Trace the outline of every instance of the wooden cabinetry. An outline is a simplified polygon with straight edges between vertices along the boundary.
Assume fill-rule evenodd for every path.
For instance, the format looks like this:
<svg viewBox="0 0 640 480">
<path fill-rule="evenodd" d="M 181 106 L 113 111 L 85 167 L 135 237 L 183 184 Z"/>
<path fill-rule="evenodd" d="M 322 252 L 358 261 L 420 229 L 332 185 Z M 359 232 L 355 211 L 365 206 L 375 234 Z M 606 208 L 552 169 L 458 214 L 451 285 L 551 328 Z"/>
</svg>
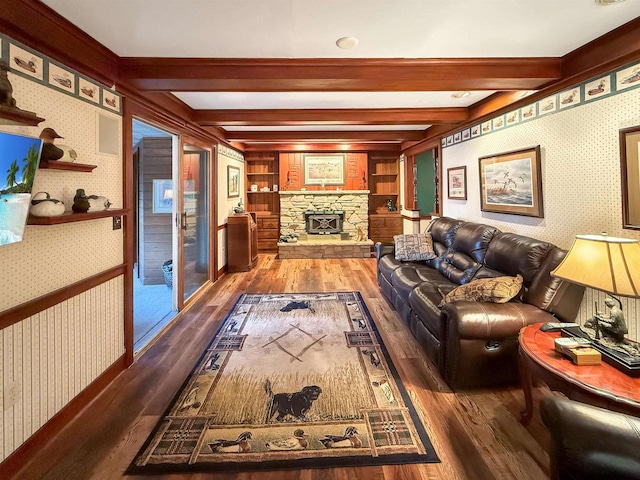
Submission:
<svg viewBox="0 0 640 480">
<path fill-rule="evenodd" d="M 396 212 L 390 212 L 385 214 L 370 214 L 369 219 L 369 238 L 375 242 L 393 242 L 393 236 L 403 233 L 403 218 Z"/>
<path fill-rule="evenodd" d="M 278 185 L 279 177 L 279 158 L 277 152 L 250 152 L 245 158 L 246 181 L 247 191 L 247 211 L 255 214 L 257 225 L 257 235 L 258 252 L 270 252 L 277 251 L 277 243 L 279 236 L 280 199 L 278 191 L 274 191 L 274 185 Z M 253 191 L 251 185 L 256 185 Z M 266 187 L 269 191 L 263 191 Z"/>
<path fill-rule="evenodd" d="M 403 229 L 402 218 L 400 214 L 399 159 L 398 154 L 392 153 L 382 153 L 372 152 L 369 156 L 369 162 L 368 166 L 370 195 L 369 200 L 369 237 L 375 242 L 388 242 L 393 241 L 393 236 L 402 233 Z M 389 211 L 388 206 L 389 199 L 395 211 Z"/>
<path fill-rule="evenodd" d="M 258 256 L 258 242 L 256 218 L 255 214 L 247 213 L 235 214 L 228 217 L 227 228 L 227 268 L 230 273 L 237 272 L 245 272 L 250 270 L 257 264 Z"/>
</svg>

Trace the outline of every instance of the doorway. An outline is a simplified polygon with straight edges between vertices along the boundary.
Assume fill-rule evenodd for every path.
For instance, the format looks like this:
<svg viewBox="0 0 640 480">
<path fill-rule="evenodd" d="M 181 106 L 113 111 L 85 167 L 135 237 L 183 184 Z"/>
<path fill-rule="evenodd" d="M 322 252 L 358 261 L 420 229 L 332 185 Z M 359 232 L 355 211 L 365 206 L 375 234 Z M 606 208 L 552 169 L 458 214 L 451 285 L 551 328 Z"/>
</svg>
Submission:
<svg viewBox="0 0 640 480">
<path fill-rule="evenodd" d="M 182 163 L 181 172 L 183 188 L 182 199 L 181 228 L 179 240 L 182 270 L 183 288 L 182 301 L 185 302 L 199 290 L 211 277 L 210 269 L 211 261 L 210 255 L 211 249 L 210 240 L 210 171 L 209 150 L 185 143 L 182 149 Z"/>
<path fill-rule="evenodd" d="M 174 217 L 174 166 L 177 162 L 175 147 L 178 143 L 178 137 L 154 126 L 134 118 L 132 122 L 135 199 L 133 211 L 135 229 L 133 306 L 134 354 L 144 348 L 171 320 L 178 312 L 177 296 L 175 292 L 173 266 L 177 263 L 174 252 L 177 239 Z"/>
</svg>

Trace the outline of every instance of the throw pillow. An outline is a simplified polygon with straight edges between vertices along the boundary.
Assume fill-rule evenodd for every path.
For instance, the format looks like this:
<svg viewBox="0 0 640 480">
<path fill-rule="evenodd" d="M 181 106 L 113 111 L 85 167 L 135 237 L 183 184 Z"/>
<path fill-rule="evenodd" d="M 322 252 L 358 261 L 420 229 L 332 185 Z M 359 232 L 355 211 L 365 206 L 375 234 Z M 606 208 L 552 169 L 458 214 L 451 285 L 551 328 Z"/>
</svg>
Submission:
<svg viewBox="0 0 640 480">
<path fill-rule="evenodd" d="M 420 233 L 416 234 L 394 235 L 395 253 L 395 258 L 400 261 L 420 261 L 429 260 L 437 257 L 433 247 L 431 234 Z"/>
<path fill-rule="evenodd" d="M 520 274 L 515 277 L 506 276 L 474 280 L 466 284 L 461 285 L 455 288 L 445 295 L 439 306 L 458 300 L 480 301 L 496 303 L 506 303 L 517 295 L 521 289 L 523 284 L 523 278 Z"/>
</svg>

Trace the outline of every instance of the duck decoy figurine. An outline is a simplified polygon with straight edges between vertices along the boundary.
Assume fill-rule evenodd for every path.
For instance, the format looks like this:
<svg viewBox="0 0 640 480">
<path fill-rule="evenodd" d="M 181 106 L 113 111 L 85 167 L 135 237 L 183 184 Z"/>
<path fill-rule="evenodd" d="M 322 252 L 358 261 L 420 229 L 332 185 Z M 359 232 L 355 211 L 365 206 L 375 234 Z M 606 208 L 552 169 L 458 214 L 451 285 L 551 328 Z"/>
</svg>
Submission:
<svg viewBox="0 0 640 480">
<path fill-rule="evenodd" d="M 17 108 L 15 99 L 13 97 L 13 88 L 8 78 L 7 73 L 10 69 L 8 65 L 4 61 L 0 61 L 0 106 L 10 108 Z"/>
<path fill-rule="evenodd" d="M 91 211 L 107 210 L 111 204 L 109 200 L 104 196 L 88 195 L 87 196 L 84 189 L 77 189 L 74 198 L 74 203 L 72 207 L 72 210 L 77 213 L 83 213 Z"/>
<path fill-rule="evenodd" d="M 74 198 L 74 202 L 72 206 L 73 212 L 78 213 L 84 213 L 88 211 L 90 207 L 89 200 L 86 195 L 84 189 L 77 189 Z"/>
<path fill-rule="evenodd" d="M 35 216 L 42 217 L 58 216 L 63 214 L 65 210 L 65 206 L 63 202 L 59 200 L 51 198 L 48 192 L 38 192 L 32 196 L 30 210 L 30 214 Z"/>
<path fill-rule="evenodd" d="M 41 156 L 41 160 L 48 161 L 53 161 L 61 159 L 64 155 L 65 152 L 61 149 L 54 145 L 55 138 L 62 138 L 54 129 L 46 127 L 48 128 L 44 128 L 40 134 L 39 138 L 43 140 L 43 143 Z"/>
</svg>

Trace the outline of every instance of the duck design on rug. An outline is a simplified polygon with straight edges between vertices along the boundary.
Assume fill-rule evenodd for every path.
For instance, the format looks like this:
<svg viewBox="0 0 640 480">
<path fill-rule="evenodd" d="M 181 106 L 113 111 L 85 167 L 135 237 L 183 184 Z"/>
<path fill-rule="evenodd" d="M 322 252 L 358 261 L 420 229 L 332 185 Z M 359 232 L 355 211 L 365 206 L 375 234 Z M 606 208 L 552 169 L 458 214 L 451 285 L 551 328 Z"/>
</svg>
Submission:
<svg viewBox="0 0 640 480">
<path fill-rule="evenodd" d="M 266 449 L 273 451 L 304 450 L 308 447 L 308 442 L 302 429 L 296 429 L 293 433 L 293 437 L 283 438 L 270 441 L 265 443 Z"/>
<path fill-rule="evenodd" d="M 356 427 L 350 426 L 346 428 L 344 435 L 326 435 L 319 440 L 325 448 L 357 448 L 362 446 L 362 443 L 358 436 L 359 433 Z"/>
<path fill-rule="evenodd" d="M 245 431 L 238 436 L 236 440 L 217 439 L 213 442 L 207 443 L 213 452 L 220 453 L 245 453 L 251 451 L 251 446 L 249 441 L 252 437 L 251 432 Z"/>
</svg>

